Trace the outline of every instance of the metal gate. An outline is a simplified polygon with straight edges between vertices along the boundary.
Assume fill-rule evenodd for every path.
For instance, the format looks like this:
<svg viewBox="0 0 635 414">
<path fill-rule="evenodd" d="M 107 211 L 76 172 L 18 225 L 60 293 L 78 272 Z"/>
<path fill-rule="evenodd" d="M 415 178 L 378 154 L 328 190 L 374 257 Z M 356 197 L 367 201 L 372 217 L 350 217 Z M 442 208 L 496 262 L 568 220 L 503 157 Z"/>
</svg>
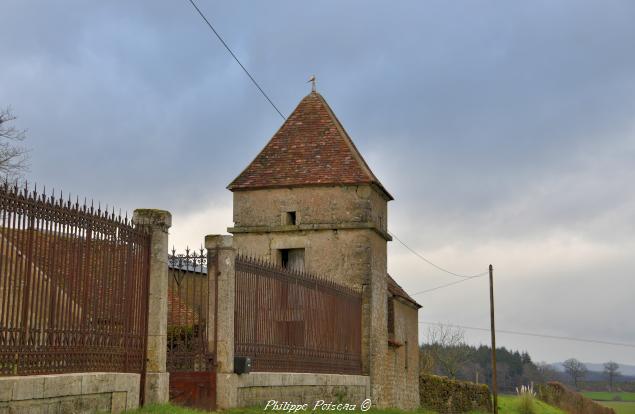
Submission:
<svg viewBox="0 0 635 414">
<path fill-rule="evenodd" d="M 208 351 L 208 323 L 209 319 L 208 292 L 207 257 L 202 247 L 198 252 L 186 249 L 185 254 L 179 254 L 173 249 L 169 257 L 168 318 L 167 347 L 167 368 L 170 374 L 170 401 L 175 404 L 209 410 L 215 410 L 216 382 L 214 355 Z"/>
</svg>

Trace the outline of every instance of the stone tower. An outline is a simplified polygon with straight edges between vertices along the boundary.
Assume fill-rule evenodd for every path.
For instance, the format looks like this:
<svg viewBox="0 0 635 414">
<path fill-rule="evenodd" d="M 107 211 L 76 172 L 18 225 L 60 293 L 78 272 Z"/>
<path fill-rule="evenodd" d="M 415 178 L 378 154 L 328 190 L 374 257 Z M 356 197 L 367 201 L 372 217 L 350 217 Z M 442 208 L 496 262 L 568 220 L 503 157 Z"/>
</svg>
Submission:
<svg viewBox="0 0 635 414">
<path fill-rule="evenodd" d="M 361 291 L 363 295 L 362 324 L 362 357 L 364 374 L 370 375 L 373 402 L 382 405 L 394 405 L 391 386 L 386 383 L 385 366 L 388 360 L 387 301 L 389 285 L 387 273 L 387 243 L 391 238 L 387 231 L 387 202 L 393 199 L 370 169 L 324 98 L 315 91 L 304 98 L 263 149 L 247 167 L 227 188 L 233 192 L 233 226 L 227 230 L 234 235 L 234 246 L 242 253 L 322 276 Z"/>
</svg>

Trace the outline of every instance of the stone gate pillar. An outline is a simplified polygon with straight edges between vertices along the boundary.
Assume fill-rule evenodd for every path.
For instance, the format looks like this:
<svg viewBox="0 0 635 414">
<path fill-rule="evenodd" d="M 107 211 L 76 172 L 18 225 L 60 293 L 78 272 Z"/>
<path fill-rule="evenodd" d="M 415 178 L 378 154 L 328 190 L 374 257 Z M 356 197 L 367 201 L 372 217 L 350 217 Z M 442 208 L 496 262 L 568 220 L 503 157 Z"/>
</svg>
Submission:
<svg viewBox="0 0 635 414">
<path fill-rule="evenodd" d="M 233 247 L 233 237 L 229 235 L 208 235 L 205 239 L 205 247 L 208 253 L 208 282 L 209 302 L 208 319 L 210 323 L 208 331 L 208 350 L 215 353 L 217 380 L 216 384 L 217 394 L 216 403 L 219 410 L 237 406 L 236 381 L 236 374 L 234 374 L 234 315 L 235 293 L 235 251 Z"/>
<path fill-rule="evenodd" d="M 138 209 L 134 211 L 133 222 L 138 226 L 146 228 L 151 235 L 149 268 L 148 305 L 149 312 L 148 317 L 147 348 L 144 397 L 144 404 L 165 403 L 169 401 L 169 374 L 166 369 L 167 345 L 167 306 L 168 284 L 168 230 L 171 225 L 171 215 L 168 211 L 152 209 Z"/>
</svg>

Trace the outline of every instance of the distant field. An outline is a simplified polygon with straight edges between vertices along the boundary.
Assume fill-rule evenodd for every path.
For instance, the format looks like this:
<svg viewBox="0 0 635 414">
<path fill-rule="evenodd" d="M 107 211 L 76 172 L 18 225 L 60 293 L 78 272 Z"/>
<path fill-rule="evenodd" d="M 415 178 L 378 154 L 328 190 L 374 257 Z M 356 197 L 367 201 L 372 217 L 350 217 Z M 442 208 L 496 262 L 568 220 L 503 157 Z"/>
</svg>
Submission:
<svg viewBox="0 0 635 414">
<path fill-rule="evenodd" d="M 617 395 L 622 401 L 635 402 L 635 393 L 631 392 L 617 392 L 613 393 L 609 392 L 582 392 L 583 395 L 594 400 L 599 401 L 614 401 Z"/>
<path fill-rule="evenodd" d="M 614 409 L 617 414 L 635 414 L 635 402 L 622 402 L 600 401 L 597 402 L 601 404 Z"/>
<path fill-rule="evenodd" d="M 617 393 L 605 392 L 582 392 L 583 395 L 596 401 L 601 404 L 614 409 L 617 414 L 635 414 L 635 393 L 631 392 L 621 392 Z M 622 401 L 615 401 L 615 397 L 619 397 Z"/>
</svg>

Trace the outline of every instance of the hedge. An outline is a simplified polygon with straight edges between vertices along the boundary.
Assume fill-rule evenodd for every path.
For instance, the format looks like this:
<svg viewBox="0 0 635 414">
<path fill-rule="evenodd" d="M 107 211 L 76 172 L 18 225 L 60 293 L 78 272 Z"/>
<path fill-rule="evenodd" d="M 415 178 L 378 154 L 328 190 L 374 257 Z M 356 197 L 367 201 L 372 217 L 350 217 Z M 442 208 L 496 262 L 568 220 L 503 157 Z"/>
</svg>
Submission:
<svg viewBox="0 0 635 414">
<path fill-rule="evenodd" d="M 472 410 L 478 410 L 488 412 L 492 412 L 492 403 L 490 391 L 487 385 L 461 381 L 453 380 L 443 377 L 433 375 L 421 374 L 419 379 L 420 385 L 420 399 L 422 407 L 443 413 L 447 413 L 468 412 Z"/>
<path fill-rule="evenodd" d="M 537 391 L 539 399 L 549 404 L 557 407 L 569 413 L 582 414 L 616 414 L 613 409 L 603 406 L 586 397 L 579 393 L 570 390 L 562 384 L 558 382 L 549 382 L 545 384 L 538 385 Z"/>
</svg>

